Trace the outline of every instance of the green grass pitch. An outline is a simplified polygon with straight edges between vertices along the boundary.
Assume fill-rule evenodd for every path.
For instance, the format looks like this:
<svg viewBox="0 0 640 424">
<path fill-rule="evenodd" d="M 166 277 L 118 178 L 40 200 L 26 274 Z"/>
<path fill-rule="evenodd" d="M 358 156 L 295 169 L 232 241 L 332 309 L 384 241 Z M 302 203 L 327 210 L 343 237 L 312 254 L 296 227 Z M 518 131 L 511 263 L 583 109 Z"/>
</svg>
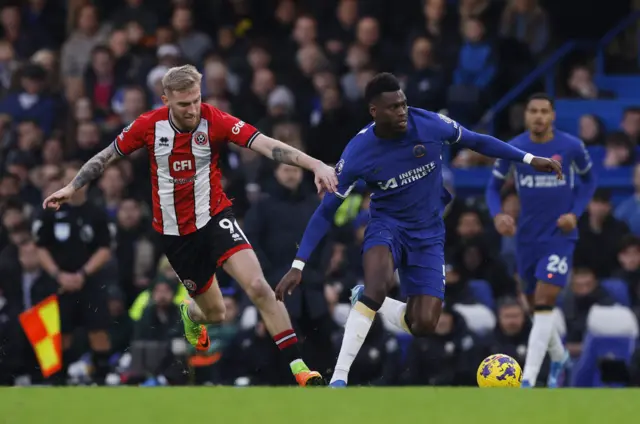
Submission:
<svg viewBox="0 0 640 424">
<path fill-rule="evenodd" d="M 292 388 L 238 388 L 191 387 L 187 388 L 10 388 L 0 389 L 0 424 L 164 424 L 209 423 L 224 424 L 285 424 L 289 423 L 310 424 L 336 424 L 340 423 L 361 424 L 449 423 L 528 424 L 583 424 L 612 422 L 617 424 L 640 423 L 640 390 L 630 389 L 569 389 L 547 390 L 431 388 L 353 388 L 334 390 L 319 388 L 306 389 Z"/>
</svg>

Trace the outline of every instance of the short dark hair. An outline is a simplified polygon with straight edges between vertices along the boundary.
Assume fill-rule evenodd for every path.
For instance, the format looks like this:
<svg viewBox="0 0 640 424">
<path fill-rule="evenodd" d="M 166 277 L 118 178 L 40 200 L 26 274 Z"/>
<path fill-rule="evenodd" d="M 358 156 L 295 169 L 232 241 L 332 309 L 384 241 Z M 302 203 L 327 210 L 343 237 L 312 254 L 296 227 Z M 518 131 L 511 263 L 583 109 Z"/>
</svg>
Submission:
<svg viewBox="0 0 640 424">
<path fill-rule="evenodd" d="M 372 78 L 367 84 L 365 90 L 365 99 L 367 103 L 371 103 L 376 98 L 383 93 L 388 92 L 396 92 L 401 90 L 400 82 L 392 73 L 379 73 Z"/>
<path fill-rule="evenodd" d="M 546 93 L 542 92 L 538 92 L 540 93 L 535 93 L 528 98 L 527 103 L 527 107 L 531 101 L 536 100 L 545 100 L 549 102 L 553 110 L 555 109 L 555 105 L 554 100 L 551 96 Z"/>
<path fill-rule="evenodd" d="M 640 239 L 638 236 L 632 235 L 628 235 L 623 237 L 620 243 L 619 253 L 620 252 L 622 252 L 630 248 L 635 248 L 640 250 Z"/>
</svg>

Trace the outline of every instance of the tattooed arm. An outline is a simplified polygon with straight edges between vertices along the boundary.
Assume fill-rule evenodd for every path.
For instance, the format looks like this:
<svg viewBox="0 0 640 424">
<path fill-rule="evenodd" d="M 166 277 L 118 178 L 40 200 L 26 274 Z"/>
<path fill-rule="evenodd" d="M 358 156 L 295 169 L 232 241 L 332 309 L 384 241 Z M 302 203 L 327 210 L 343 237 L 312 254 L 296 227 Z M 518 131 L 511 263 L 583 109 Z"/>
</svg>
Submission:
<svg viewBox="0 0 640 424">
<path fill-rule="evenodd" d="M 251 149 L 277 162 L 295 166 L 311 171 L 315 174 L 315 181 L 319 192 L 325 190 L 329 192 L 334 192 L 337 185 L 337 179 L 334 169 L 328 166 L 322 162 L 278 140 L 259 134 L 250 145 Z"/>
<path fill-rule="evenodd" d="M 280 141 L 264 135 L 260 133 L 251 144 L 249 148 L 275 161 L 300 167 L 313 172 L 322 162 Z"/>
<path fill-rule="evenodd" d="M 101 175 L 108 164 L 119 156 L 116 150 L 116 145 L 113 143 L 97 154 L 84 164 L 70 183 L 66 186 L 47 197 L 43 202 L 43 208 L 46 209 L 48 208 L 59 209 L 60 205 L 67 202 L 72 197 L 75 192 L 87 184 Z"/>
<path fill-rule="evenodd" d="M 83 165 L 69 185 L 75 190 L 78 190 L 101 175 L 108 164 L 119 156 L 115 148 L 114 143 L 111 144 L 93 157 Z"/>
</svg>

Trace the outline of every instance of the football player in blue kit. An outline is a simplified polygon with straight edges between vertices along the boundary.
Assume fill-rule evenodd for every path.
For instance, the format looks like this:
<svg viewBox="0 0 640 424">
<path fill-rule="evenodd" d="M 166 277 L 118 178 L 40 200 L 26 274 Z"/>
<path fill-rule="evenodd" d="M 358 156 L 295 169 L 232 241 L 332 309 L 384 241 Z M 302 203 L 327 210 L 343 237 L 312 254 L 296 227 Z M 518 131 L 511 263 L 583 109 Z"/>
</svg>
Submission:
<svg viewBox="0 0 640 424">
<path fill-rule="evenodd" d="M 522 387 L 534 387 L 547 350 L 552 361 L 546 386 L 553 388 L 558 386 L 558 380 L 569 358 L 554 323 L 552 312 L 559 294 L 566 283 L 572 266 L 573 251 L 578 238 L 577 221 L 584 211 L 596 188 L 595 179 L 591 170 L 592 165 L 588 152 L 581 140 L 569 134 L 554 129 L 553 124 L 555 117 L 553 100 L 545 94 L 536 94 L 529 99 L 525 112 L 525 121 L 529 130 L 510 141 L 510 145 L 537 155 L 552 157 L 561 162 L 566 179 L 559 180 L 537 171 L 531 167 L 499 160 L 495 163 L 492 176 L 487 188 L 486 199 L 497 230 L 502 236 L 516 236 L 517 270 L 530 307 L 533 311 L 533 325 L 529 338 Z M 512 217 L 503 213 L 501 209 L 500 190 L 509 172 L 513 173 L 521 205 L 517 226 Z"/>
<path fill-rule="evenodd" d="M 457 143 L 486 155 L 525 164 L 541 172 L 557 173 L 551 178 L 562 178 L 560 164 L 552 159 L 535 156 L 492 137 L 471 132 L 443 115 L 407 106 L 406 98 L 395 75 L 384 73 L 374 77 L 366 87 L 365 96 L 373 122 L 360 131 L 348 144 L 336 166 L 339 183 L 338 192 L 326 195 L 308 224 L 292 267 L 276 287 L 276 296 L 280 300 L 301 282 L 305 262 L 319 242 L 331 228 L 335 212 L 359 180 L 364 180 L 371 192 L 370 216 L 363 245 L 364 288 L 357 286 L 352 292 L 353 307 L 347 320 L 342 346 L 331 382 L 332 387 L 346 386 L 349 370 L 369 331 L 376 313 L 380 311 L 388 321 L 416 336 L 428 335 L 434 331 L 441 313 L 445 286 L 444 233 L 443 210 L 452 197 L 443 187 L 442 172 L 443 145 Z M 408 300 L 407 304 L 385 297 L 393 283 L 395 268 L 399 273 L 402 289 Z"/>
</svg>

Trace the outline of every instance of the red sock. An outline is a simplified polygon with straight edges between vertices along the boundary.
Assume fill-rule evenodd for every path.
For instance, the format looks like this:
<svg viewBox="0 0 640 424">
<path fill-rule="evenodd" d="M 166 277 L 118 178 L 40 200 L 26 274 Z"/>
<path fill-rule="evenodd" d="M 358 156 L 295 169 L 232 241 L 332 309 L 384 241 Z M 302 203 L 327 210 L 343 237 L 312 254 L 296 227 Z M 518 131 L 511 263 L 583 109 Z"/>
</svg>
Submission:
<svg viewBox="0 0 640 424">
<path fill-rule="evenodd" d="M 285 357 L 288 363 L 290 363 L 301 358 L 301 355 L 298 343 L 298 339 L 293 329 L 289 329 L 282 332 L 278 334 L 273 337 L 274 341 L 282 353 Z"/>
</svg>

